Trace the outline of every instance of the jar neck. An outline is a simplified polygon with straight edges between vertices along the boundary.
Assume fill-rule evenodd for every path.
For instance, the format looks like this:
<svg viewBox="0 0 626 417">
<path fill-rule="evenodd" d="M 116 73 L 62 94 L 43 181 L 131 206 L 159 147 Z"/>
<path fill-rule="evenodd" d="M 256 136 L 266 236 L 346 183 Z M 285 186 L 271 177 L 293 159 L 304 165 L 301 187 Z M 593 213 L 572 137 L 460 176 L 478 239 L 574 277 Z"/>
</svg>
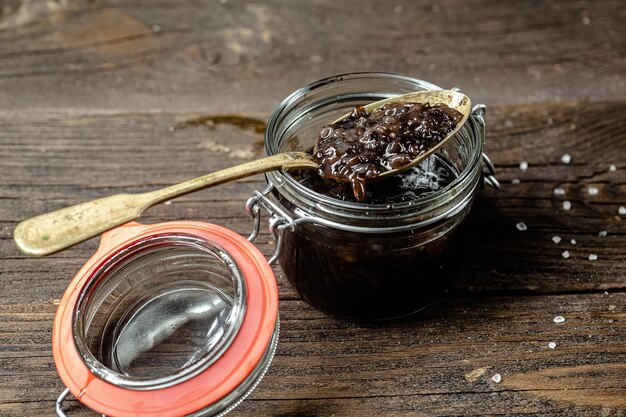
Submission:
<svg viewBox="0 0 626 417">
<path fill-rule="evenodd" d="M 311 220 L 318 219 L 320 223 L 340 228 L 345 226 L 377 230 L 381 228 L 402 228 L 409 225 L 424 224 L 453 215 L 468 204 L 481 179 L 481 159 L 484 137 L 483 107 L 479 112 L 473 112 L 468 121 L 439 153 L 437 157 L 446 160 L 454 160 L 453 167 L 456 171 L 456 178 L 447 186 L 431 194 L 411 201 L 391 204 L 367 204 L 342 201 L 316 192 L 304 186 L 285 171 L 274 171 L 266 174 L 268 182 L 274 186 L 280 197 L 293 206 L 292 210 L 301 218 Z M 329 78 L 302 88 L 291 95 L 278 107 L 269 120 L 265 140 L 265 149 L 268 156 L 290 150 L 304 150 L 311 147 L 317 136 L 315 130 L 344 114 L 355 105 L 367 103 L 411 91 L 432 90 L 440 87 L 420 80 L 388 74 L 372 73 L 359 73 Z"/>
</svg>

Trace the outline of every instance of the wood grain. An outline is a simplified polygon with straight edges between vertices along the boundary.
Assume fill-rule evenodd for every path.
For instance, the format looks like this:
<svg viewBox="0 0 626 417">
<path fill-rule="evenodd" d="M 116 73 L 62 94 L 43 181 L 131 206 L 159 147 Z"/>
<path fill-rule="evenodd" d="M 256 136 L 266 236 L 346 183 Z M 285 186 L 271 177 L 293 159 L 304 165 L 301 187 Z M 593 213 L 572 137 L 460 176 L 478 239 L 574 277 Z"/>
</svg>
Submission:
<svg viewBox="0 0 626 417">
<path fill-rule="evenodd" d="M 592 99 L 623 97 L 626 90 L 623 74 L 626 67 L 625 28 L 626 9 L 620 0 L 592 1 L 473 1 L 453 0 L 419 3 L 401 0 L 391 3 L 368 0 L 356 8 L 326 0 L 293 3 L 282 0 L 266 0 L 249 3 L 234 1 L 158 1 L 146 8 L 141 1 L 108 1 L 68 0 L 45 7 L 34 1 L 11 1 L 0 30 L 0 101 L 5 109 L 30 113 L 42 109 L 162 109 L 175 110 L 202 109 L 215 114 L 222 107 L 224 113 L 269 111 L 284 97 L 302 85 L 333 74 L 358 71 L 382 71 L 406 74 L 431 81 L 445 87 L 460 86 L 473 100 L 496 104 L 539 102 L 588 97 Z"/>
<path fill-rule="evenodd" d="M 423 415 L 536 414 L 548 411 L 555 415 L 570 415 L 576 412 L 598 415 L 623 409 L 625 351 L 623 341 L 626 319 L 626 300 L 621 293 L 520 297 L 453 298 L 440 302 L 415 319 L 397 323 L 367 324 L 331 319 L 300 301 L 282 301 L 280 307 L 283 323 L 278 351 L 270 370 L 255 392 L 233 415 L 255 415 L 294 416 L 321 415 L 353 416 L 369 412 L 394 416 Z M 51 322 L 55 308 L 52 303 L 5 306 L 0 307 L 0 342 L 3 346 L 0 400 L 0 414 L 31 414 L 51 411 L 51 401 L 62 388 L 53 368 L 49 345 Z M 468 380 L 465 374 L 483 367 L 487 371 L 475 380 Z M 553 323 L 553 316 L 561 314 L 567 320 L 561 324 Z M 499 384 L 490 379 L 497 372 L 503 377 Z M 75 416 L 81 408 L 76 405 L 70 409 Z M 556 342 L 556 349 L 548 348 L 549 341 Z"/>
<path fill-rule="evenodd" d="M 157 1 L 62 1 L 0 0 L 0 416 L 53 415 L 54 401 L 63 388 L 53 364 L 50 343 L 54 311 L 67 283 L 97 248 L 97 238 L 44 259 L 25 258 L 12 243 L 12 230 L 20 220 L 60 207 L 120 192 L 145 192 L 262 156 L 264 122 L 278 102 L 298 87 L 328 75 L 359 70 L 389 71 L 423 78 L 446 87 L 458 86 L 474 101 L 488 104 L 486 150 L 497 168 L 502 190 L 483 189 L 477 194 L 458 257 L 452 260 L 460 269 L 445 298 L 410 320 L 390 323 L 362 323 L 328 318 L 303 302 L 276 266 L 282 326 L 278 352 L 268 373 L 254 393 L 233 412 L 233 416 L 319 417 L 386 416 L 626 416 L 626 218 L 617 211 L 626 204 L 626 9 L 622 1 L 497 1 L 379 2 L 368 0 L 355 4 L 320 0 L 311 2 L 259 1 Z M 243 204 L 253 191 L 266 185 L 262 175 L 173 200 L 148 210 L 140 221 L 151 223 L 180 219 L 211 221 L 247 236 L 251 226 Z M 275 246 L 265 230 L 255 244 L 269 257 Z M 67 402 L 69 416 L 94 416 L 74 399 Z M 560 161 L 564 153 L 572 156 L 569 165 Z M 559 314 L 566 320 L 559 325 L 552 320 Z"/>
</svg>

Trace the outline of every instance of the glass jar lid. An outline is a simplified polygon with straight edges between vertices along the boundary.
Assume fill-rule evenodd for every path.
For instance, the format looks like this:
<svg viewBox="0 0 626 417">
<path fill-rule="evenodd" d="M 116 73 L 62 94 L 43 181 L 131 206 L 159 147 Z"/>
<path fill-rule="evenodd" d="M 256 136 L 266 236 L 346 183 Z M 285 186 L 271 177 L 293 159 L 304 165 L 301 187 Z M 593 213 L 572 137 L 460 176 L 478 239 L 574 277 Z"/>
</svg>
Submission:
<svg viewBox="0 0 626 417">
<path fill-rule="evenodd" d="M 176 222 L 153 225 L 143 225 L 133 222 L 103 234 L 99 249 L 76 275 L 62 298 L 55 320 L 53 334 L 53 354 L 60 377 L 73 395 L 91 409 L 108 415 L 125 416 L 156 415 L 183 416 L 209 409 L 222 411 L 250 392 L 256 384 L 269 364 L 277 335 L 278 299 L 274 274 L 263 255 L 249 242 L 238 234 L 219 226 L 197 222 Z"/>
</svg>

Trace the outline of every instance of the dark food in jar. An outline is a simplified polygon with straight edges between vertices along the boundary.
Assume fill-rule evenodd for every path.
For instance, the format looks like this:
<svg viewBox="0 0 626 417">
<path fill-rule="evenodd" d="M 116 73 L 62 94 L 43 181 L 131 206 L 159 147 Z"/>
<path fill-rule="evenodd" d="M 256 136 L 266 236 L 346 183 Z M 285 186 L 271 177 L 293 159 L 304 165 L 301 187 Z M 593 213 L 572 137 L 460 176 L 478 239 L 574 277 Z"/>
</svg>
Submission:
<svg viewBox="0 0 626 417">
<path fill-rule="evenodd" d="M 365 181 L 373 178 L 386 171 L 400 168 L 409 164 L 415 158 L 433 148 L 454 129 L 464 115 L 444 104 L 414 103 L 393 103 L 383 105 L 368 115 L 366 109 L 362 106 L 355 107 L 347 118 L 322 128 L 319 134 L 317 144 L 313 150 L 313 155 L 320 164 L 319 175 L 324 178 L 350 183 L 356 200 L 360 202 L 366 200 Z"/>
<path fill-rule="evenodd" d="M 371 182 L 365 191 L 364 198 L 360 203 L 371 204 L 392 204 L 413 201 L 434 193 L 448 186 L 457 177 L 458 173 L 452 165 L 440 156 L 436 155 L 430 157 L 416 166 L 379 181 Z M 357 202 L 350 184 L 322 178 L 313 170 L 290 171 L 296 180 L 306 187 L 318 193 L 329 196 L 342 201 Z"/>
<path fill-rule="evenodd" d="M 425 239 L 423 232 L 413 230 L 396 233 L 365 234 L 341 231 L 315 224 L 301 224 L 293 231 L 284 234 L 284 244 L 280 259 L 280 263 L 288 279 L 307 302 L 319 309 L 335 316 L 368 319 L 386 318 L 403 316 L 425 307 L 441 294 L 457 263 L 449 261 L 454 258 L 455 240 L 445 233 L 437 233 Z M 367 185 L 365 204 L 392 205 L 413 202 L 439 191 L 451 184 L 459 175 L 452 163 L 439 155 L 433 155 L 420 164 L 396 175 Z M 354 202 L 355 198 L 349 184 L 321 178 L 314 169 L 292 172 L 297 181 L 316 192 L 341 200 Z M 293 212 L 297 207 L 277 193 L 278 199 L 284 207 Z"/>
</svg>

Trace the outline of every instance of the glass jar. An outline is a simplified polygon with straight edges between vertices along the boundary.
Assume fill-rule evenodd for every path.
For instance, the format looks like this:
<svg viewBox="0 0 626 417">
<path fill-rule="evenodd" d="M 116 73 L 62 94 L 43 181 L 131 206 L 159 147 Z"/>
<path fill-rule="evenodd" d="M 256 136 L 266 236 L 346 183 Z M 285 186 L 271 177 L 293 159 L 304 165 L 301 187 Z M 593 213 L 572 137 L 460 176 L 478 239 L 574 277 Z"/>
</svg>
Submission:
<svg viewBox="0 0 626 417">
<path fill-rule="evenodd" d="M 405 316 L 418 311 L 433 301 L 443 290 L 455 263 L 451 248 L 459 227 L 469 211 L 476 191 L 483 183 L 483 161 L 491 171 L 485 176 L 488 183 L 497 187 L 492 165 L 483 153 L 485 105 L 476 105 L 469 120 L 454 137 L 425 163 L 434 166 L 444 166 L 457 177 L 441 190 L 412 201 L 390 204 L 369 204 L 346 202 L 317 193 L 305 187 L 286 171 L 274 171 L 266 174 L 268 188 L 262 192 L 257 192 L 248 202 L 247 209 L 258 219 L 260 205 L 270 212 L 270 229 L 277 238 L 276 254 L 285 275 L 305 300 L 318 309 L 336 316 L 370 319 L 387 319 Z M 265 150 L 268 156 L 287 151 L 309 150 L 315 143 L 320 128 L 347 113 L 355 106 L 414 91 L 438 89 L 435 85 L 414 78 L 382 73 L 354 73 L 327 78 L 299 89 L 284 100 L 270 117 L 265 137 Z"/>
<path fill-rule="evenodd" d="M 207 223 L 182 221 L 152 225 L 128 224 L 104 234 L 97 251 L 76 276 L 64 294 L 55 319 L 53 335 L 53 353 L 57 370 L 67 388 L 57 401 L 57 415 L 65 416 L 61 404 L 70 392 L 85 405 L 102 414 L 120 416 L 222 416 L 241 402 L 256 386 L 268 368 L 274 354 L 278 338 L 278 297 L 274 275 L 265 258 L 253 245 L 235 232 Z"/>
</svg>

